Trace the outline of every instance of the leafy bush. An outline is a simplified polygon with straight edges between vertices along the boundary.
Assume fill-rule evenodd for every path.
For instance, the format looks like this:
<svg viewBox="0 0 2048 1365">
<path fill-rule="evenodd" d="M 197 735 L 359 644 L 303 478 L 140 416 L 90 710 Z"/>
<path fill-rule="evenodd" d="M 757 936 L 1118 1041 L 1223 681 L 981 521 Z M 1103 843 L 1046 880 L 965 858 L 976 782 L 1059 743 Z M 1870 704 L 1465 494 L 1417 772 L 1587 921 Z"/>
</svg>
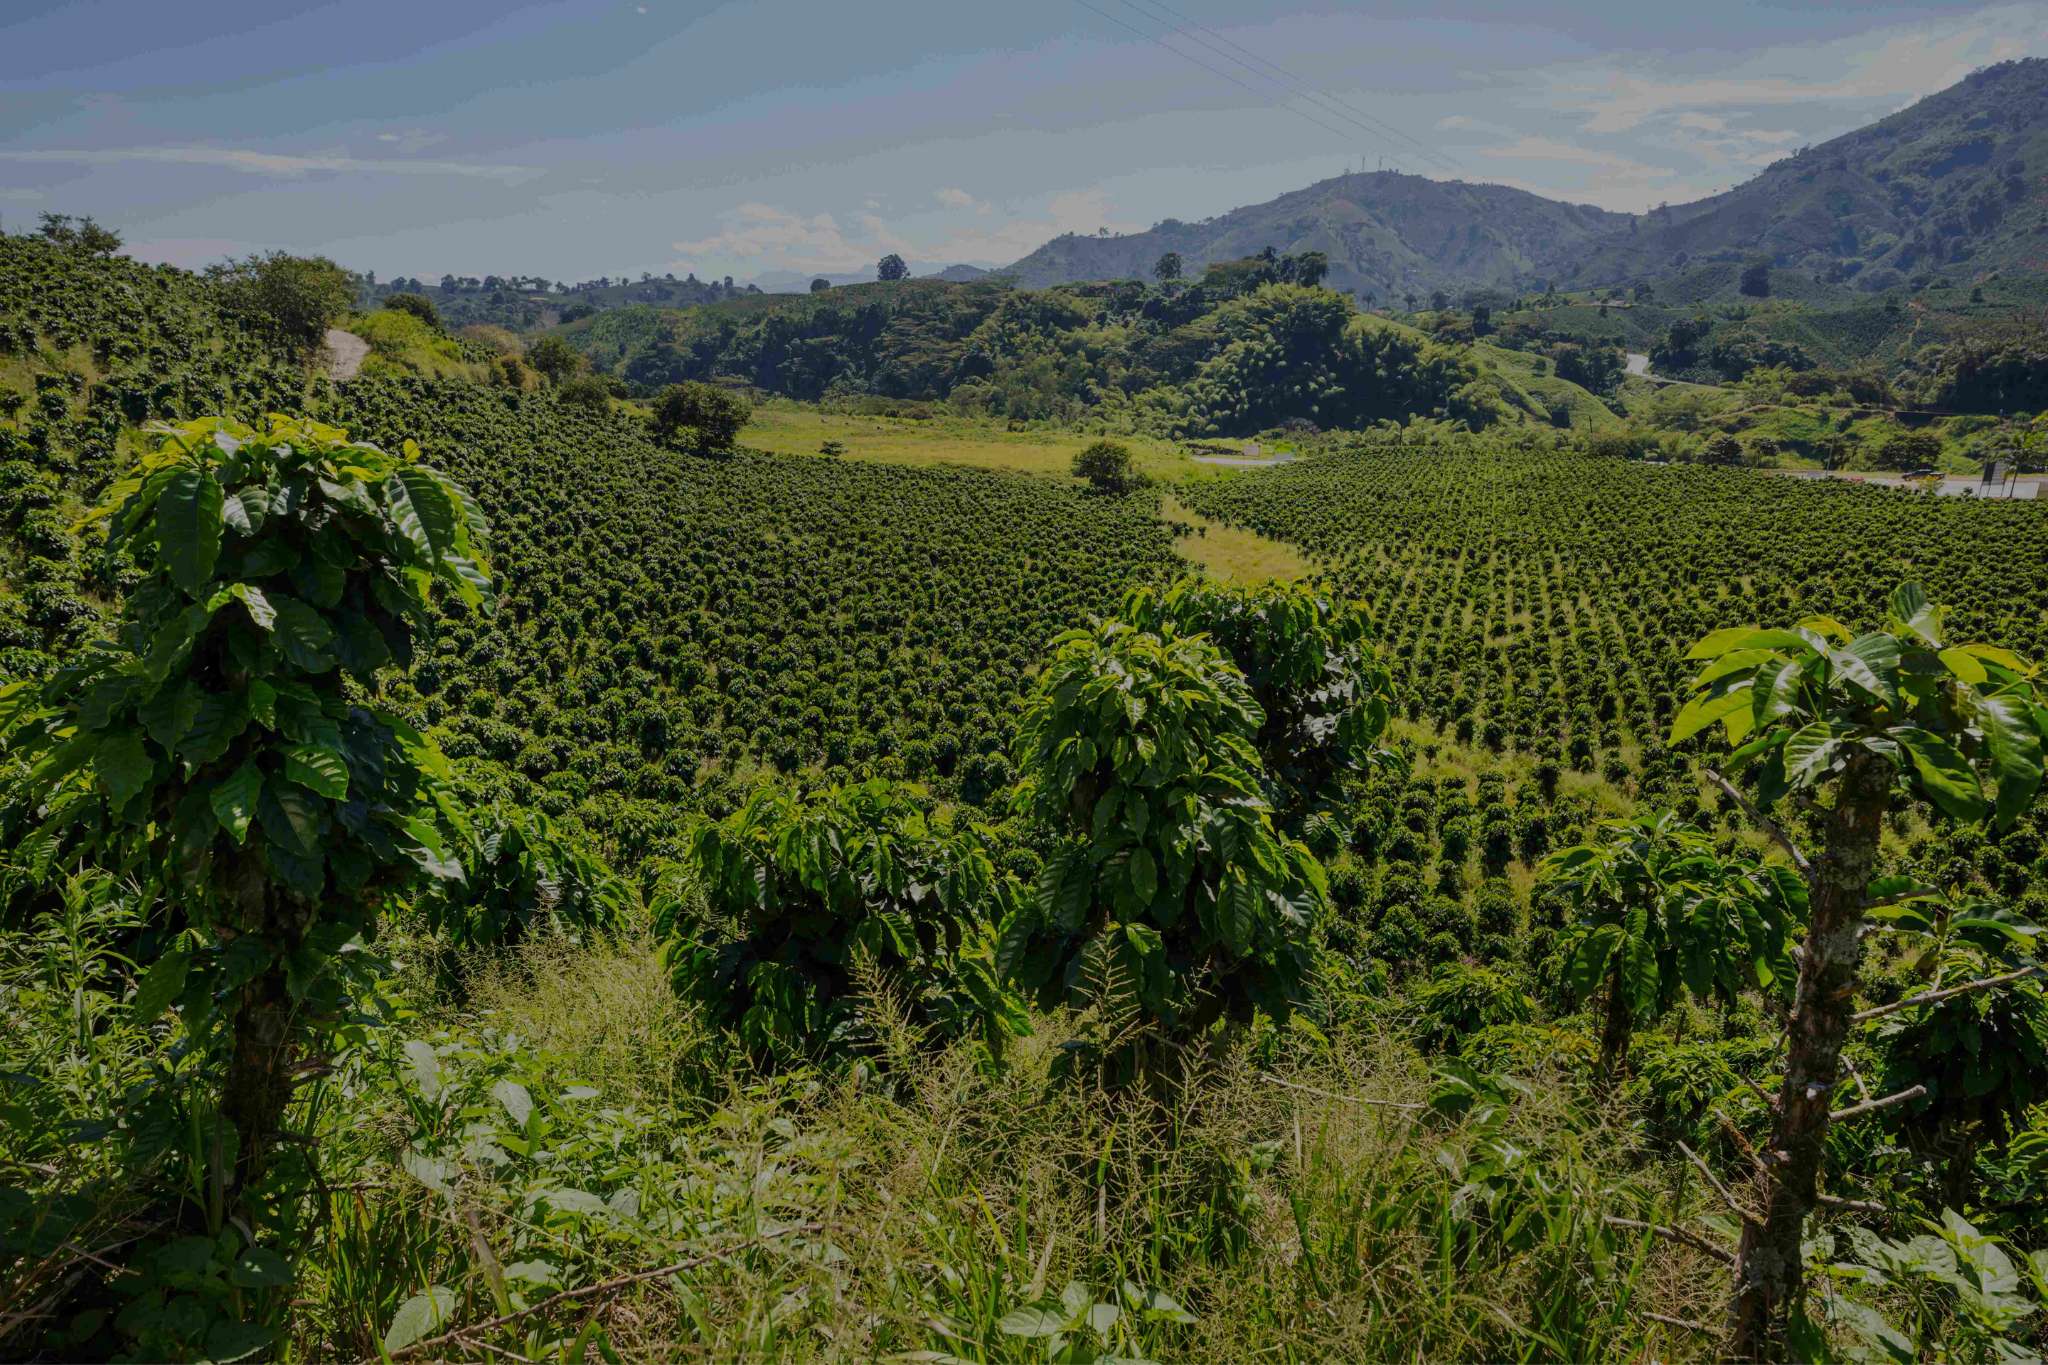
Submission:
<svg viewBox="0 0 2048 1365">
<path fill-rule="evenodd" d="M 560 832 L 544 813 L 515 807 L 496 806 L 473 811 L 456 826 L 452 847 L 467 873 L 461 882 L 432 885 L 414 903 L 429 927 L 457 948 L 510 946 L 535 933 L 553 934 L 580 942 L 623 927 L 636 900 L 631 887 L 578 841 Z"/>
<path fill-rule="evenodd" d="M 273 417 L 261 432 L 216 418 L 159 430 L 160 444 L 106 495 L 109 560 L 136 569 L 116 642 L 86 651 L 42 686 L 18 681 L 0 689 L 0 724 L 15 767 L 0 818 L 29 880 L 83 859 L 132 879 L 174 909 L 137 1005 L 150 1018 L 177 1001 L 185 1029 L 206 1038 L 218 1006 L 230 1020 L 233 1048 L 225 1069 L 223 1110 L 240 1135 L 239 1183 L 259 1175 L 289 1096 L 300 1030 L 336 1008 L 336 985 L 324 975 L 341 946 L 369 928 L 384 899 L 414 876 L 462 877 L 443 836 L 446 762 L 415 730 L 373 703 L 379 671 L 408 660 L 437 585 L 479 609 L 494 601 L 481 558 L 486 522 L 466 490 L 422 463 L 416 445 L 395 456 L 322 425 Z"/>
<path fill-rule="evenodd" d="M 1137 481 L 1129 447 L 1116 441 L 1102 440 L 1091 444 L 1075 455 L 1071 471 L 1075 477 L 1085 478 L 1096 491 L 1106 493 L 1123 493 Z"/>
<path fill-rule="evenodd" d="M 212 268 L 207 275 L 218 287 L 223 309 L 252 328 L 268 332 L 288 344 L 308 353 L 320 343 L 325 331 L 351 307 L 356 293 L 352 275 L 325 257 L 300 257 L 281 252 L 253 255 Z"/>
<path fill-rule="evenodd" d="M 1361 603 L 1339 601 L 1307 585 L 1274 581 L 1239 587 L 1192 575 L 1179 580 L 1163 594 L 1139 588 L 1125 598 L 1121 618 L 1155 634 L 1206 635 L 1216 643 L 1245 676 L 1262 717 L 1255 739 L 1266 778 L 1266 794 L 1284 828 L 1297 834 L 1309 815 L 1334 808 L 1344 796 L 1341 780 L 1393 757 L 1378 747 L 1392 715 L 1391 675 L 1370 644 L 1370 621 Z"/>
<path fill-rule="evenodd" d="M 1031 897 L 1009 914 L 998 951 L 1003 969 L 1046 1004 L 1089 1000 L 1110 1013 L 1130 1012 L 1168 1040 L 1188 1040 L 1220 1018 L 1248 1021 L 1257 1011 L 1284 1019 L 1302 992 L 1309 955 L 1309 927 L 1328 902 L 1322 869 L 1305 847 L 1278 834 L 1261 789 L 1265 774 L 1253 742 L 1263 718 L 1243 676 L 1206 638 L 1154 633 L 1113 618 L 1061 636 L 1023 716 L 1018 742 L 1018 806 L 1060 837 Z M 1158 1063 L 1139 1046 L 1118 1049 L 1112 1068 L 1120 1075 Z"/>
<path fill-rule="evenodd" d="M 676 986 L 728 1027 L 760 1058 L 779 1063 L 879 1049 L 901 1051 L 904 1030 L 916 1041 L 975 1035 L 994 1048 L 1006 1032 L 1025 1032 L 1025 1018 L 996 979 L 985 932 L 1005 896 L 993 865 L 974 831 L 935 825 L 925 815 L 917 789 L 878 780 L 799 796 L 780 786 L 765 786 L 725 820 L 698 819 L 689 832 L 687 875 L 669 874 L 654 907 Z M 701 888 L 710 916 L 693 914 L 692 891 Z"/>
<path fill-rule="evenodd" d="M 729 449 L 751 416 L 751 408 L 742 397 L 708 384 L 688 382 L 671 385 L 656 399 L 650 425 L 656 439 L 665 443 L 684 443 L 699 451 L 719 451 Z"/>
<path fill-rule="evenodd" d="M 407 292 L 389 294 L 379 303 L 382 308 L 409 314 L 436 330 L 443 329 L 438 311 L 432 301 L 422 294 Z"/>
</svg>

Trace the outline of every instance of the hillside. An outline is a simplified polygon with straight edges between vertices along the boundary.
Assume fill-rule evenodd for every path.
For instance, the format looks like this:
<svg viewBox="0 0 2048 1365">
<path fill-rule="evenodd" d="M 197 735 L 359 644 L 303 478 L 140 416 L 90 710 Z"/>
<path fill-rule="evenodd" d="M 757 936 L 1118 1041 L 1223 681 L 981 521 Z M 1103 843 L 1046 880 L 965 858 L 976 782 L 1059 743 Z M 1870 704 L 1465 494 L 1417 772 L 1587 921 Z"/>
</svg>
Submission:
<svg viewBox="0 0 2048 1365">
<path fill-rule="evenodd" d="M 1608 283 L 1668 275 L 1693 261 L 1767 257 L 1775 264 L 1870 291 L 1894 287 L 1917 276 L 1947 271 L 1969 280 L 2022 267 L 2035 272 L 2048 248 L 2048 197 L 2041 180 L 2048 171 L 2048 60 L 2035 59 L 1992 66 L 1883 120 L 1787 157 L 1726 194 L 1652 213 L 1639 226 L 1590 243 L 1566 280 Z"/>
<path fill-rule="evenodd" d="M 1269 247 L 1286 254 L 1321 250 L 1330 260 L 1330 287 L 1392 305 L 1411 294 L 1423 299 L 1434 291 L 1487 287 L 1511 288 L 1561 269 L 1591 241 L 1620 228 L 1627 218 L 1588 206 L 1564 204 L 1505 186 L 1437 181 L 1391 171 L 1344 175 L 1195 224 L 1169 219 L 1144 232 L 1099 238 L 1068 233 L 1000 271 L 1028 288 L 1082 280 L 1149 278 L 1154 265 L 1165 252 L 1179 252 L 1192 275 L 1207 264 L 1252 256 Z"/>
<path fill-rule="evenodd" d="M 432 325 L 401 308 L 367 315 L 383 364 L 335 384 L 215 280 L 26 238 L 0 239 L 0 1356 L 23 1360 L 1046 1361 L 1720 1361 L 1743 1205 L 1816 1074 L 1855 1080 L 1797 1139 L 1827 1195 L 1773 1213 L 1816 1251 L 1773 1272 L 1826 1308 L 1811 1359 L 1912 1358 L 1887 1343 L 1940 1340 L 1967 1362 L 2034 1359 L 2044 1338 L 2048 1027 L 2036 927 L 2048 910 L 2048 807 L 2037 802 L 2048 694 L 2027 663 L 2048 648 L 2041 509 L 1638 461 L 1507 420 L 1506 396 L 1578 422 L 1581 391 L 1531 351 L 1438 341 L 1325 290 L 1232 272 L 1188 287 L 900 284 L 599 314 L 562 331 L 642 360 L 875 402 L 886 387 L 945 383 L 979 403 L 1073 402 L 1104 425 L 1136 411 L 1235 429 L 1311 412 L 1334 428 L 1269 470 L 1161 472 L 1170 489 L 956 467 L 924 453 L 773 454 L 672 437 L 569 373 L 432 356 Z M 1186 570 L 1248 551 L 1299 582 L 1222 586 Z M 1883 932 L 1817 933 L 1843 875 L 1849 915 Z M 1810 983 L 1845 942 L 1861 954 L 1828 996 Z M 1727 799 L 1700 768 L 1723 763 L 1757 794 Z M 1402 418 L 1459 410 L 1476 432 Z M 1818 1009 L 1843 1027 L 1815 1062 Z"/>
<path fill-rule="evenodd" d="M 1697 264 L 1741 262 L 1760 255 L 1821 282 L 1879 291 L 1946 269 L 1974 282 L 1999 271 L 2036 270 L 2048 246 L 2048 197 L 2040 183 L 2048 168 L 2048 59 L 1994 65 L 1886 119 L 1794 154 L 1725 194 L 1636 215 L 1611 213 L 1498 186 L 1434 181 L 1390 172 L 1342 176 L 1195 224 L 1169 220 L 1144 232 L 1106 237 L 1062 236 L 1005 270 L 1030 287 L 1082 280 L 1146 278 L 1161 254 L 1177 250 L 1191 267 L 1273 250 L 1326 252 L 1331 286 L 1392 305 L 1433 291 L 1518 290 L 1550 280 L 1585 286 L 1677 279 Z M 1715 292 L 1733 297 L 1735 270 Z"/>
<path fill-rule="evenodd" d="M 803 296 L 755 295 L 695 309 L 624 308 L 582 319 L 559 330 L 595 366 L 645 393 L 685 379 L 727 382 L 806 401 L 880 399 L 948 404 L 959 416 L 1079 424 L 1165 436 L 1247 435 L 1289 421 L 1349 430 L 1376 422 L 1446 417 L 1480 426 L 1504 420 L 1567 426 L 1601 425 L 1610 416 L 1597 397 L 1562 379 L 1525 384 L 1469 346 L 1442 342 L 1400 323 L 1363 314 L 1341 293 L 1277 282 L 1271 269 L 1256 268 L 1169 290 L 1132 282 L 1029 290 L 992 282 L 953 285 L 935 278 L 856 286 Z"/>
</svg>

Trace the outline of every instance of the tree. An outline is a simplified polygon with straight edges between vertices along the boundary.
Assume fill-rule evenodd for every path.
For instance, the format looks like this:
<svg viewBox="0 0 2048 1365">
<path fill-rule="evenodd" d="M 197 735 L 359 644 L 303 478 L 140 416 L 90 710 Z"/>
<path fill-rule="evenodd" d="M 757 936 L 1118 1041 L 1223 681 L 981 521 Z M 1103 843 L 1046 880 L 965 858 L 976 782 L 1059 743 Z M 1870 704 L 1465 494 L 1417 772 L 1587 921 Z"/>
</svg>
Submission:
<svg viewBox="0 0 2048 1365">
<path fill-rule="evenodd" d="M 828 278 L 820 276 L 815 278 L 810 282 L 809 291 L 814 294 L 830 291 L 831 284 Z"/>
<path fill-rule="evenodd" d="M 1703 463 L 1723 467 L 1735 467 L 1743 464 L 1745 453 L 1741 441 L 1731 433 L 1718 432 L 1707 439 L 1701 449 L 1700 458 Z"/>
<path fill-rule="evenodd" d="M 1740 273 L 1738 290 L 1745 296 L 1761 298 L 1770 296 L 1770 263 L 1768 259 L 1756 259 L 1748 263 Z"/>
<path fill-rule="evenodd" d="M 92 216 L 77 217 L 47 212 L 40 215 L 40 235 L 54 244 L 94 255 L 111 255 L 119 250 L 123 240 L 118 233 L 99 224 Z"/>
<path fill-rule="evenodd" d="M 1098 440 L 1077 453 L 1072 461 L 1071 472 L 1076 477 L 1085 478 L 1097 492 L 1115 494 L 1127 491 L 1136 480 L 1131 451 L 1123 443 L 1107 440 Z"/>
<path fill-rule="evenodd" d="M 650 426 L 657 440 L 671 445 L 684 440 L 700 452 L 729 450 L 751 417 L 751 406 L 739 395 L 703 382 L 688 381 L 668 386 L 655 402 Z"/>
<path fill-rule="evenodd" d="M 551 384 L 558 385 L 578 372 L 582 364 L 582 358 L 578 352 L 559 336 L 545 335 L 535 340 L 528 346 L 525 357 L 527 364 L 546 378 Z"/>
<path fill-rule="evenodd" d="M 265 331 L 303 353 L 310 354 L 321 342 L 328 327 L 351 307 L 355 293 L 353 280 L 344 269 L 324 257 L 299 257 L 280 252 L 253 255 L 208 269 L 207 276 L 219 289 L 224 309 L 259 331 Z"/>
<path fill-rule="evenodd" d="M 890 1045 L 877 1026 L 875 986 L 892 993 L 913 1029 L 948 1038 L 978 1033 L 989 1046 L 1028 1031 L 1028 1017 L 996 979 L 987 923 L 1006 897 L 979 836 L 972 830 L 929 820 L 920 788 L 878 780 L 801 796 L 779 786 L 764 786 L 724 821 L 698 817 L 688 831 L 687 877 L 666 874 L 654 908 L 668 968 L 676 985 L 764 1060 L 785 1064 Z M 690 913 L 695 887 L 701 887 L 713 914 L 708 921 Z"/>
<path fill-rule="evenodd" d="M 1393 756 L 1379 747 L 1392 715 L 1391 675 L 1370 644 L 1370 620 L 1362 604 L 1331 599 L 1308 585 L 1275 581 L 1241 588 L 1195 575 L 1177 581 L 1163 595 L 1142 587 L 1127 595 L 1120 616 L 1153 634 L 1205 635 L 1217 644 L 1246 678 L 1263 716 L 1255 738 L 1266 780 L 1265 793 L 1281 830 L 1298 835 L 1309 816 L 1335 808 L 1343 799 L 1343 780 Z"/>
<path fill-rule="evenodd" d="M 1874 462 L 1879 469 L 1903 471 L 1937 467 L 1944 449 L 1941 437 L 1934 432 L 1897 429 L 1888 434 L 1873 456 Z"/>
<path fill-rule="evenodd" d="M 1326 276 L 1329 268 L 1327 255 L 1323 252 L 1312 250 L 1283 258 L 1281 276 L 1284 281 L 1310 287 L 1318 286 Z"/>
<path fill-rule="evenodd" d="M 1682 992 L 1730 1001 L 1744 989 L 1768 991 L 1790 976 L 1789 932 L 1804 916 L 1807 892 L 1799 877 L 1786 868 L 1720 858 L 1710 837 L 1685 826 L 1669 811 L 1602 824 L 1598 839 L 1548 855 L 1539 869 L 1545 883 L 1562 891 L 1574 913 L 1562 943 L 1566 987 L 1578 1001 L 1605 989 L 1605 1014 L 1599 1070 L 1610 1078 L 1624 1062 L 1634 1025 L 1653 1023 L 1675 1004 Z"/>
<path fill-rule="evenodd" d="M 438 331 L 442 329 L 441 319 L 433 302 L 422 294 L 410 292 L 399 292 L 387 296 L 382 302 L 382 308 L 411 315 Z"/>
<path fill-rule="evenodd" d="M 336 428 L 275 417 L 260 431 L 214 417 L 159 430 L 163 440 L 106 498 L 108 562 L 135 571 L 115 642 L 90 650 L 43 685 L 16 682 L 0 690 L 11 769 L 20 774 L 7 800 L 7 844 L 42 848 L 56 867 L 84 860 L 136 881 L 168 908 L 157 955 L 139 991 L 144 1016 L 180 1001 L 185 1030 L 206 1046 L 223 992 L 228 1048 L 220 1110 L 236 1135 L 231 1184 L 240 1190 L 261 1174 L 291 1096 L 306 1030 L 336 1017 L 344 1002 L 330 970 L 339 949 L 367 930 L 388 898 L 419 874 L 450 881 L 463 873 L 448 851 L 448 764 L 430 742 L 376 703 L 379 672 L 410 661 L 416 636 L 431 626 L 436 587 L 485 612 L 495 602 L 482 554 L 486 522 L 466 490 L 424 464 L 411 441 L 397 454 L 354 442 Z"/>
<path fill-rule="evenodd" d="M 572 406 L 582 408 L 594 414 L 603 414 L 610 410 L 610 391 L 606 380 L 598 375 L 579 374 L 571 377 L 560 385 L 556 392 L 559 402 Z"/>
<path fill-rule="evenodd" d="M 892 252 L 886 255 L 877 264 L 877 278 L 881 281 L 895 281 L 905 279 L 909 273 L 907 265 L 900 255 Z"/>
<path fill-rule="evenodd" d="M 1109 1026 L 1134 1025 L 1097 1050 L 1111 1083 L 1167 1078 L 1171 1055 L 1220 1019 L 1285 1018 L 1299 996 L 1310 959 L 1310 926 L 1328 906 L 1323 872 L 1309 851 L 1274 828 L 1255 739 L 1263 719 L 1245 678 L 1209 640 L 1108 619 L 1062 635 L 1025 708 L 1019 728 L 1017 810 L 1040 823 L 1056 841 L 1035 886 L 1009 913 L 999 936 L 998 961 L 1004 973 L 1049 1007 L 1070 1000 L 1094 1003 Z"/>
<path fill-rule="evenodd" d="M 1152 273 L 1157 281 L 1163 285 L 1181 279 L 1183 274 L 1183 258 L 1178 251 L 1168 251 L 1161 255 L 1155 263 Z"/>
<path fill-rule="evenodd" d="M 1753 774 L 1759 817 L 1795 791 L 1833 797 L 1820 816 L 1821 850 L 1810 862 L 1774 825 L 1769 826 L 1807 876 L 1811 908 L 1788 1033 L 1788 1053 L 1767 1150 L 1775 1154 L 1765 1214 L 1744 1224 L 1738 1259 L 1732 1354 L 1743 1360 L 1783 1358 L 1801 1281 L 1804 1222 L 1815 1206 L 1844 1044 L 1853 1019 L 1866 918 L 1886 814 L 1898 796 L 1923 799 L 1948 820 L 2008 826 L 2033 803 L 2042 781 L 2044 712 L 2035 666 L 1995 645 L 1945 645 L 1942 612 L 1915 583 L 1892 592 L 1885 630 L 1855 635 L 1833 618 L 1810 618 L 1789 629 L 1731 628 L 1699 640 L 1687 656 L 1703 664 L 1669 736 L 1675 746 L 1719 722 L 1736 748 L 1728 767 Z"/>
</svg>

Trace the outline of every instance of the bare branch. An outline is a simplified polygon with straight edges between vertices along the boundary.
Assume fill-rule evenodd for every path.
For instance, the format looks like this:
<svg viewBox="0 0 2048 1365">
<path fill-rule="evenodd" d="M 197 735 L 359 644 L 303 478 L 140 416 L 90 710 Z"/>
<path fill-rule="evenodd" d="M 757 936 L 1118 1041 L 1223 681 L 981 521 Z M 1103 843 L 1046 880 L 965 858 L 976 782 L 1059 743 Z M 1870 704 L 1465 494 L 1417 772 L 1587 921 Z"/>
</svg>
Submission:
<svg viewBox="0 0 2048 1365">
<path fill-rule="evenodd" d="M 1775 1113 L 1779 1107 L 1777 1099 L 1768 1094 L 1752 1080 L 1745 1075 L 1738 1073 L 1737 1079 L 1761 1102 L 1765 1105 L 1767 1111 Z"/>
<path fill-rule="evenodd" d="M 1719 1108 L 1710 1111 L 1734 1144 L 1755 1166 L 1760 1173 L 1768 1179 L 1776 1181 L 1777 1177 L 1769 1165 L 1740 1130 Z"/>
<path fill-rule="evenodd" d="M 1862 1099 L 1866 1101 L 1872 1098 L 1871 1092 L 1851 1058 L 1845 1052 L 1840 1056 L 1840 1061 L 1848 1071 L 1853 1080 Z"/>
<path fill-rule="evenodd" d="M 1707 777 L 1742 808 L 1752 821 L 1768 835 L 1789 857 L 1802 876 L 1812 878 L 1812 866 L 1809 860 L 1797 847 L 1778 824 L 1760 810 L 1750 798 L 1713 767 L 1702 769 Z"/>
<path fill-rule="evenodd" d="M 1908 1102 L 1928 1094 L 1926 1085 L 1916 1085 L 1907 1089 L 1878 1099 L 1870 1100 L 1830 1114 L 1830 1122 L 1840 1122 Z"/>
<path fill-rule="evenodd" d="M 1680 1228 L 1612 1215 L 1603 1215 L 1603 1223 L 1608 1226 L 1630 1230 L 1643 1231 L 1702 1252 L 1731 1266 L 1737 1262 L 1733 1252 L 1704 1238 Z"/>
<path fill-rule="evenodd" d="M 1718 1330 L 1708 1325 L 1694 1320 L 1654 1312 L 1644 1311 L 1641 1316 L 1649 1320 L 1690 1331 L 1706 1334 L 1714 1334 Z"/>
<path fill-rule="evenodd" d="M 1880 1202 L 1863 1200 L 1852 1200 L 1824 1194 L 1816 1194 L 1816 1201 L 1820 1206 L 1838 1211 L 1874 1214 L 1882 1214 L 1888 1212 L 1888 1207 Z"/>
<path fill-rule="evenodd" d="M 667 1277 L 764 1244 L 774 1239 L 797 1233 L 820 1230 L 822 1223 L 808 1222 L 778 1229 L 720 1251 L 708 1253 L 650 1270 L 623 1275 L 577 1288 L 559 1292 L 525 1308 L 470 1326 L 457 1328 L 437 1336 L 420 1340 L 389 1354 L 388 1359 L 407 1358 L 452 1342 L 474 1346 L 476 1336 L 568 1302 L 616 1292 L 638 1283 Z"/>
<path fill-rule="evenodd" d="M 2013 983 L 2031 977 L 2048 975 L 2048 968 L 2036 965 L 1998 976 L 1979 979 L 1957 986 L 1921 994 L 1859 1012 L 1852 1016 L 1852 1022 L 1860 1023 L 1922 1005 L 1935 1003 L 1967 993 Z"/>
<path fill-rule="evenodd" d="M 1677 1145 L 1679 1149 L 1721 1198 L 1728 1208 L 1746 1223 L 1755 1224 L 1761 1221 L 1738 1201 L 1727 1186 L 1717 1177 L 1703 1160 L 1681 1140 Z"/>
</svg>

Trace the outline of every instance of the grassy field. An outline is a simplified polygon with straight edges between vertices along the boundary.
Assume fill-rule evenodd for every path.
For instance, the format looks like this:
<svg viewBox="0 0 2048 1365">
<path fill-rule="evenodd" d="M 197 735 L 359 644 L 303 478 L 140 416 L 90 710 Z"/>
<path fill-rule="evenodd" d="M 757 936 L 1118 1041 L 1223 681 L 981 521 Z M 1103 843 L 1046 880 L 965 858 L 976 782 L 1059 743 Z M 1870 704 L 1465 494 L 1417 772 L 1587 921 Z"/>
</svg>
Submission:
<svg viewBox="0 0 2048 1365">
<path fill-rule="evenodd" d="M 1097 437 L 1088 434 L 1051 431 L 1006 431 L 990 424 L 957 418 L 911 419 L 838 413 L 789 402 L 769 402 L 758 406 L 739 439 L 742 445 L 774 453 L 817 455 L 825 441 L 834 440 L 845 447 L 843 458 L 917 466 L 947 464 L 1067 476 L 1074 455 Z M 1116 437 L 1131 449 L 1139 471 L 1170 482 L 1208 471 L 1168 441 L 1145 437 Z"/>
<path fill-rule="evenodd" d="M 1169 521 L 1179 521 L 1194 525 L 1197 533 L 1177 536 L 1174 545 L 1176 552 L 1214 578 L 1249 584 L 1269 579 L 1296 580 L 1313 572 L 1314 564 L 1288 544 L 1206 518 L 1185 507 L 1169 494 L 1162 498 L 1162 516 Z"/>
</svg>

